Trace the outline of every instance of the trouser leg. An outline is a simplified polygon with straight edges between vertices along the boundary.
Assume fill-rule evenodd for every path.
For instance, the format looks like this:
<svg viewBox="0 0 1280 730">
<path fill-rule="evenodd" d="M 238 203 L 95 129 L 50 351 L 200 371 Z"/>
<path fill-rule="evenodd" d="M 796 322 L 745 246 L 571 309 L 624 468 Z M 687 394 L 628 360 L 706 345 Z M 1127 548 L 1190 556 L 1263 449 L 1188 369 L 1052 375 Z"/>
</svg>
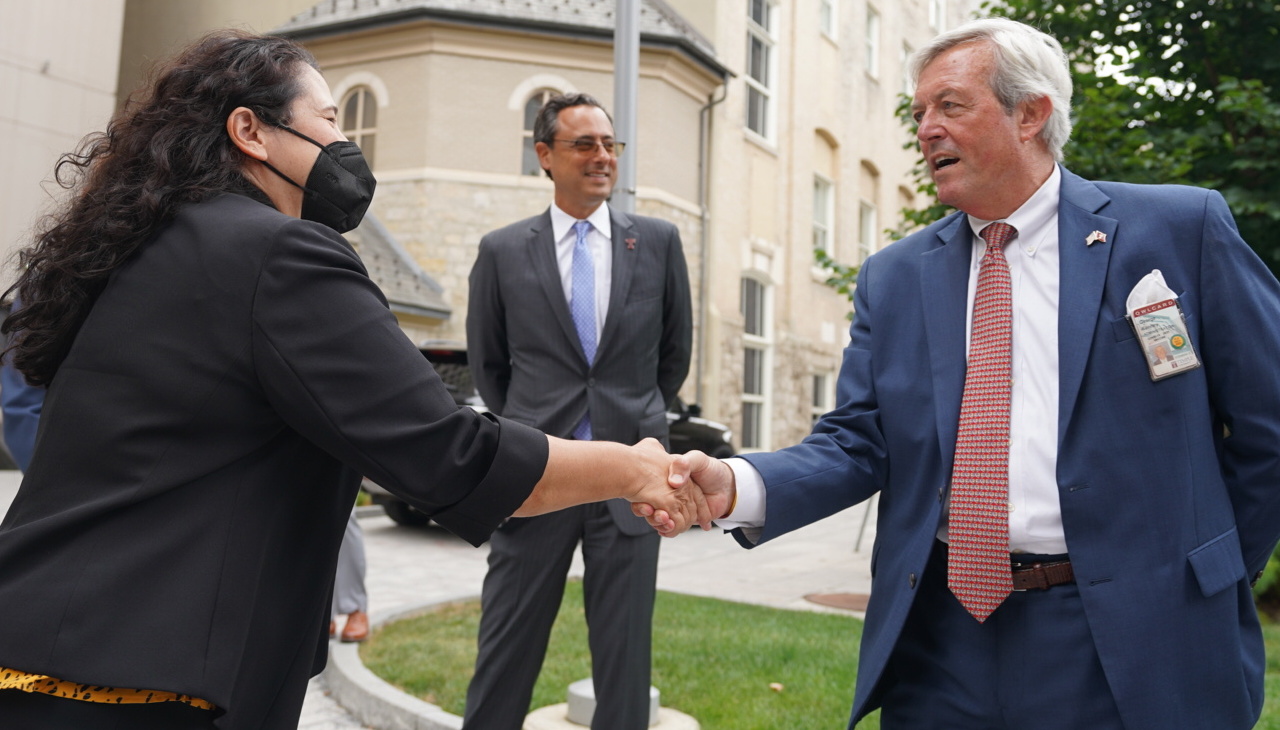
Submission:
<svg viewBox="0 0 1280 730">
<path fill-rule="evenodd" d="M 550 632 L 563 597 L 566 575 L 582 530 L 582 507 L 577 507 L 546 515 L 513 519 L 494 533 L 482 593 L 482 608 L 475 673 L 468 689 L 463 729 L 468 730 L 520 730 L 528 712 L 532 691 L 544 659 Z"/>
</svg>

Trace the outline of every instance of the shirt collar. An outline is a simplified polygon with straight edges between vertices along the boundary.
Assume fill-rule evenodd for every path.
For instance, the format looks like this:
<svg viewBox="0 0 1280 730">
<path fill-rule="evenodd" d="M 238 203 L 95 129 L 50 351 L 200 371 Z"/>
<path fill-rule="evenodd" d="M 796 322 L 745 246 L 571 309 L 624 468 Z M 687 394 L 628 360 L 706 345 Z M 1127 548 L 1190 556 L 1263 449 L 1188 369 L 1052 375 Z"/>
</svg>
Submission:
<svg viewBox="0 0 1280 730">
<path fill-rule="evenodd" d="M 550 209 L 554 240 L 560 242 L 568 235 L 577 220 L 562 210 L 553 202 Z M 611 240 L 611 218 L 608 203 L 604 202 L 586 219 L 607 240 Z"/>
<path fill-rule="evenodd" d="M 1061 182 L 1061 174 L 1059 166 L 1055 164 L 1051 175 L 1033 195 L 1011 215 L 1003 220 L 1014 227 L 1019 233 L 1020 239 L 1030 240 L 1032 233 L 1042 231 L 1053 219 L 1057 212 Z M 993 221 L 981 220 L 969 214 L 968 221 L 975 236 L 980 236 L 980 232 Z M 1037 235 L 1036 240 L 1042 240 Z"/>
</svg>

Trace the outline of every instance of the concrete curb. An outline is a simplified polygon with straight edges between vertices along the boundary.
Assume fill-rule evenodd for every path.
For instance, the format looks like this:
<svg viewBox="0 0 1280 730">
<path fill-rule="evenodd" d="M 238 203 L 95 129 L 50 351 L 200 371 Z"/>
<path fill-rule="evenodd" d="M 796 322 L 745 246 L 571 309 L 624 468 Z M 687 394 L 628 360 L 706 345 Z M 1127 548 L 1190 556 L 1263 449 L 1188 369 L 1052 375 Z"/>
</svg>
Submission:
<svg viewBox="0 0 1280 730">
<path fill-rule="evenodd" d="M 357 519 L 373 517 L 380 517 L 385 515 L 385 511 L 382 506 L 374 504 L 370 505 L 355 507 L 355 511 Z"/>
<path fill-rule="evenodd" d="M 330 642 L 328 663 L 323 673 L 333 699 L 360 722 L 382 730 L 460 730 L 463 719 L 436 706 L 409 695 L 378 677 L 363 665 L 358 653 L 358 644 L 334 640 Z M 454 604 L 479 599 L 474 595 L 464 595 L 455 598 L 412 606 L 395 611 L 375 613 L 371 617 L 371 628 L 436 610 Z"/>
</svg>

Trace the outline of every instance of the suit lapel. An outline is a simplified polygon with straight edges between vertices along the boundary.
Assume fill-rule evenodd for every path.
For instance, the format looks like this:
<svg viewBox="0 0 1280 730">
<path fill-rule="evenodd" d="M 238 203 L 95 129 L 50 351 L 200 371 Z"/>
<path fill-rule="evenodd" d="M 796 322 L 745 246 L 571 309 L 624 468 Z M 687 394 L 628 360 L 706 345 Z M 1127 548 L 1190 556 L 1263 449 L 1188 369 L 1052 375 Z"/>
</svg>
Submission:
<svg viewBox="0 0 1280 730">
<path fill-rule="evenodd" d="M 965 215 L 959 213 L 952 222 L 938 231 L 939 246 L 921 255 L 920 284 L 930 366 L 935 396 L 936 427 L 944 460 L 949 466 L 953 455 L 966 367 L 966 324 L 969 272 L 972 254 L 972 234 Z"/>
<path fill-rule="evenodd" d="M 612 258 L 610 296 L 604 326 L 597 353 L 597 362 L 600 357 L 599 353 L 608 347 L 620 326 L 620 321 L 623 317 L 623 306 L 627 299 L 633 278 L 637 259 L 637 247 L 644 244 L 638 238 L 633 219 L 625 213 L 610 207 Z"/>
<path fill-rule="evenodd" d="M 1116 245 L 1117 220 L 1095 213 L 1109 202 L 1109 198 L 1091 183 L 1063 169 L 1058 214 L 1058 225 L 1060 265 L 1059 335 L 1059 439 L 1071 421 L 1091 349 L 1102 303 L 1107 273 L 1113 249 Z M 1095 231 L 1105 234 L 1105 241 L 1087 245 L 1085 240 Z"/>
<path fill-rule="evenodd" d="M 531 267 L 535 272 L 538 281 L 542 287 L 554 317 L 575 349 L 585 361 L 578 336 L 568 307 L 566 295 L 557 262 L 553 230 L 549 210 L 538 217 L 529 232 L 528 248 Z"/>
</svg>

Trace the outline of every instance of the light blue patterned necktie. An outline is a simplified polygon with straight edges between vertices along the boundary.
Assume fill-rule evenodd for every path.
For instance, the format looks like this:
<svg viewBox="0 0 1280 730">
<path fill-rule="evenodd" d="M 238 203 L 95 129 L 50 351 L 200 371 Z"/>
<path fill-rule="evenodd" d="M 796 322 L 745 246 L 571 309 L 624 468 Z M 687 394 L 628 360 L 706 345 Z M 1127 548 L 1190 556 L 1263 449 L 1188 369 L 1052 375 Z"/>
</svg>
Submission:
<svg viewBox="0 0 1280 730">
<path fill-rule="evenodd" d="M 576 238 L 571 270 L 571 315 L 588 365 L 593 363 L 597 347 L 597 338 L 595 304 L 595 275 L 593 257 L 587 245 L 587 237 L 592 225 L 587 221 L 577 221 L 573 227 L 576 233 Z M 573 435 L 576 440 L 592 440 L 592 432 L 589 412 L 574 429 Z"/>
</svg>

